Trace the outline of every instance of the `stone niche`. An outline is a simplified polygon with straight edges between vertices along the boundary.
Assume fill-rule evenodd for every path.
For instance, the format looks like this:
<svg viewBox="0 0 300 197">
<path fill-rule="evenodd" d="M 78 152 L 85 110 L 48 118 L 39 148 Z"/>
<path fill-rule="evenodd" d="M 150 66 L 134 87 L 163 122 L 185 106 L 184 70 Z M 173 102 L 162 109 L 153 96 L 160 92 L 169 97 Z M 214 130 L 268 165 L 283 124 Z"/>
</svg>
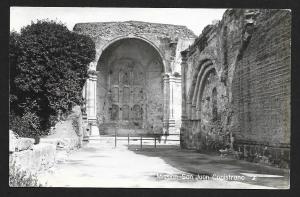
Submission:
<svg viewBox="0 0 300 197">
<path fill-rule="evenodd" d="M 206 149 L 215 150 L 231 146 L 239 157 L 251 161 L 262 161 L 266 163 L 282 167 L 287 167 L 289 162 L 290 138 L 290 104 L 291 52 L 291 12 L 287 10 L 241 9 L 228 9 L 224 14 L 222 20 L 213 25 L 208 25 L 190 47 L 182 52 L 182 125 L 181 129 L 182 147 L 202 150 Z"/>
<path fill-rule="evenodd" d="M 99 126 L 101 132 L 106 133 L 112 132 L 115 128 L 119 128 L 119 133 L 131 130 L 139 131 L 145 129 L 150 132 L 162 130 L 163 124 L 163 87 L 162 74 L 164 69 L 162 59 L 156 50 L 149 44 L 141 40 L 128 38 L 116 42 L 109 46 L 102 54 L 97 66 L 98 75 L 97 88 L 98 86 L 97 97 L 97 112 L 98 118 L 102 120 Z"/>
</svg>

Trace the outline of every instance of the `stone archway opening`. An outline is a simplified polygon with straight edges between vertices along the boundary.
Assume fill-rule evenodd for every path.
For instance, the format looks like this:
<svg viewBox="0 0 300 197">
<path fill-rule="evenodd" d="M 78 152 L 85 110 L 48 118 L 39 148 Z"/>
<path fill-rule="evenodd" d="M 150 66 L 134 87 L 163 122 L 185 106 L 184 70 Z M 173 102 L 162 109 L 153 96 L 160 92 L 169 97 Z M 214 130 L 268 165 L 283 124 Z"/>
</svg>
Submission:
<svg viewBox="0 0 300 197">
<path fill-rule="evenodd" d="M 102 53 L 97 64 L 97 93 L 96 97 L 97 111 L 97 122 L 101 134 L 107 134 L 114 133 L 117 129 L 118 135 L 123 135 L 138 133 L 161 133 L 163 128 L 163 122 L 165 114 L 164 105 L 164 85 L 163 81 L 164 65 L 160 53 L 150 44 L 143 40 L 136 38 L 125 38 L 116 41 L 107 46 Z"/>
</svg>

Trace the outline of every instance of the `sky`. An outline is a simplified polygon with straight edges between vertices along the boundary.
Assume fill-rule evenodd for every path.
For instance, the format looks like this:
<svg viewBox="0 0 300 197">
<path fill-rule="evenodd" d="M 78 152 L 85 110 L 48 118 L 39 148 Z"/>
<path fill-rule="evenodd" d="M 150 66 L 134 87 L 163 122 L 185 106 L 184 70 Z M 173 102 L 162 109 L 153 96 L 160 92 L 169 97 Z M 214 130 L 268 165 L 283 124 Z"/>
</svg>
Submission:
<svg viewBox="0 0 300 197">
<path fill-rule="evenodd" d="M 10 7 L 10 31 L 15 31 L 20 32 L 20 28 L 31 24 L 31 21 L 35 22 L 38 19 L 52 19 L 65 24 L 71 31 L 76 23 L 89 22 L 102 22 L 125 21 L 131 20 L 148 22 L 169 24 L 180 25 L 184 25 L 194 32 L 196 35 L 200 35 L 204 27 L 216 20 L 221 20 L 225 9 L 183 8 L 111 8 L 65 7 Z"/>
</svg>

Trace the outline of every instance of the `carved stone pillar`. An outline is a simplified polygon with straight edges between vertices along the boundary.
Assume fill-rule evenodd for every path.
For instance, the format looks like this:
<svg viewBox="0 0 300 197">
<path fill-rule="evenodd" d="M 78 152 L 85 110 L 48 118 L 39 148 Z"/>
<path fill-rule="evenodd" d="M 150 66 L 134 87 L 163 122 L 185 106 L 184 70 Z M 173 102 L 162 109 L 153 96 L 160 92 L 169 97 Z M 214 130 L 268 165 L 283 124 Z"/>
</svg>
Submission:
<svg viewBox="0 0 300 197">
<path fill-rule="evenodd" d="M 186 147 L 186 138 L 187 134 L 186 131 L 188 131 L 187 118 L 187 102 L 186 81 L 187 63 L 187 57 L 188 51 L 186 50 L 181 52 L 181 95 L 182 99 L 181 106 L 181 119 L 180 138 L 180 143 L 181 147 Z"/>
<path fill-rule="evenodd" d="M 171 76 L 169 76 L 169 110 L 168 108 L 169 112 L 169 120 L 168 118 L 169 129 L 175 127 L 175 117 L 174 119 L 176 111 L 174 104 L 174 95 L 176 90 L 175 89 L 175 79 L 176 81 L 175 77 Z"/>
<path fill-rule="evenodd" d="M 181 120 L 182 110 L 181 106 L 182 102 L 181 80 L 181 76 L 171 76 L 169 77 L 170 91 L 170 106 L 169 111 L 170 109 L 169 115 L 170 113 L 169 120 L 169 127 L 171 127 L 173 131 L 171 132 L 175 133 L 179 133 L 179 129 L 181 125 Z"/>
<path fill-rule="evenodd" d="M 86 108 L 88 124 L 89 124 L 90 135 L 99 135 L 99 133 L 97 125 L 97 121 L 96 112 L 97 114 L 96 107 L 96 98 L 97 80 L 97 71 L 90 71 L 89 74 L 89 78 L 87 79 L 86 88 Z"/>
<path fill-rule="evenodd" d="M 187 59 L 187 55 L 188 51 L 182 51 L 181 54 L 182 58 L 181 67 L 181 80 L 182 96 L 182 113 L 181 118 L 182 116 L 182 121 L 185 121 L 187 118 L 187 108 L 186 104 L 187 100 L 186 95 L 186 75 Z"/>
<path fill-rule="evenodd" d="M 163 75 L 164 89 L 164 117 L 163 124 L 165 129 L 170 133 L 180 132 L 179 131 L 179 127 L 181 123 L 181 109 L 180 104 L 181 106 L 181 77 L 176 77 L 167 73 Z"/>
<path fill-rule="evenodd" d="M 163 76 L 163 100 L 164 98 L 163 104 L 164 108 L 163 115 L 163 126 L 168 132 L 169 130 L 169 112 L 170 96 L 170 91 L 169 78 L 169 74 L 167 73 L 166 72 Z"/>
</svg>

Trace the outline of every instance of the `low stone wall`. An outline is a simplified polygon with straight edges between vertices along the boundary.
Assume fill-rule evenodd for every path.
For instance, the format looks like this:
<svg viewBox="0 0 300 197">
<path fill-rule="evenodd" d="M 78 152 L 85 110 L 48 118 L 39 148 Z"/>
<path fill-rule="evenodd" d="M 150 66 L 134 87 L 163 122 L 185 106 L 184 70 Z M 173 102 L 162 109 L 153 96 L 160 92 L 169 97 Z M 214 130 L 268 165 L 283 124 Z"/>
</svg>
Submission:
<svg viewBox="0 0 300 197">
<path fill-rule="evenodd" d="M 79 137 L 61 138 L 63 139 L 55 138 L 41 138 L 39 144 L 34 144 L 35 139 L 27 138 L 20 138 L 14 135 L 15 134 L 10 130 L 10 139 L 9 143 L 10 149 L 10 166 L 13 162 L 23 170 L 28 171 L 35 173 L 41 171 L 46 170 L 52 167 L 57 163 L 66 159 L 70 151 L 71 151 L 80 147 L 82 142 L 82 137 L 78 136 Z"/>
<path fill-rule="evenodd" d="M 38 144 L 33 146 L 32 149 L 29 149 L 18 152 L 15 152 L 10 155 L 10 159 L 16 163 L 16 165 L 19 165 L 22 169 L 27 171 L 36 172 L 48 169 L 52 167 L 55 163 L 56 147 L 54 144 L 47 144 L 41 143 L 43 144 Z"/>
<path fill-rule="evenodd" d="M 39 142 L 32 138 L 24 138 L 17 136 L 11 129 L 9 132 L 9 150 L 10 168 L 14 164 L 20 168 L 20 169 L 33 174 L 46 170 L 52 167 L 57 163 L 61 162 L 67 159 L 71 151 L 81 147 L 83 138 L 83 128 L 81 111 L 79 106 L 75 106 L 71 114 L 67 118 L 67 119 L 56 124 L 52 129 L 52 133 L 39 139 Z"/>
</svg>

